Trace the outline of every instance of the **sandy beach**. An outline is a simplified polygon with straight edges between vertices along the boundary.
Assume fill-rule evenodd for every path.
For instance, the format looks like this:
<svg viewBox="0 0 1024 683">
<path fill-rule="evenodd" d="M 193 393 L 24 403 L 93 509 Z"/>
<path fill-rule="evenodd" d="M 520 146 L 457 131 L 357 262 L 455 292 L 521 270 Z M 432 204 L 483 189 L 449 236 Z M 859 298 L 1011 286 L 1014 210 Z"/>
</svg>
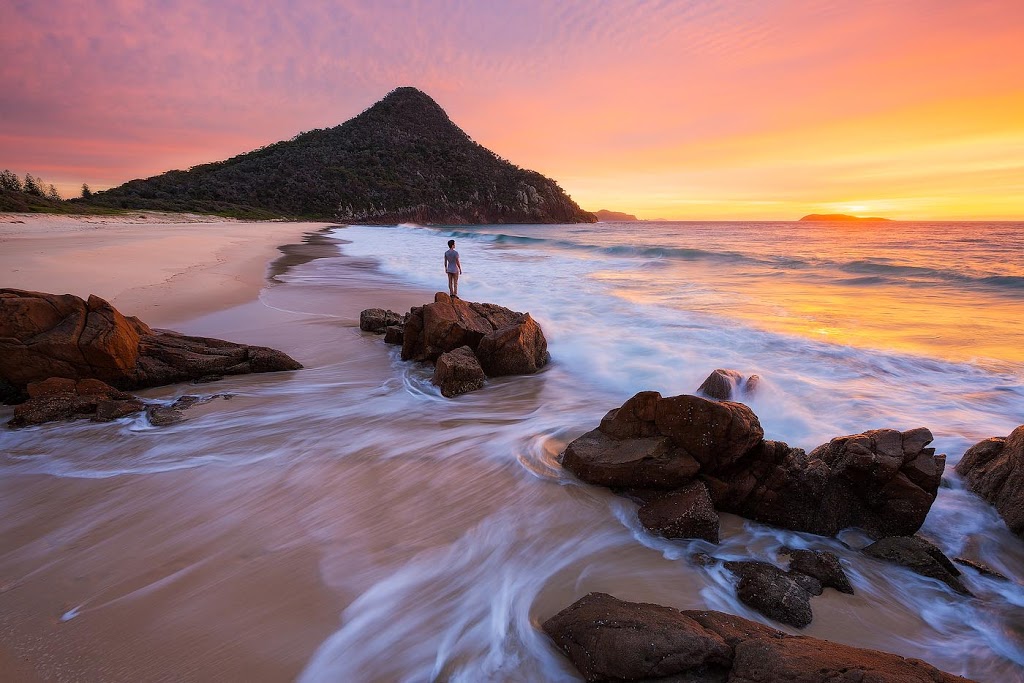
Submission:
<svg viewBox="0 0 1024 683">
<path fill-rule="evenodd" d="M 107 458 L 111 468 L 97 476 L 18 474 L 9 470 L 0 482 L 0 681 L 279 681 L 295 679 L 316 648 L 334 631 L 346 599 L 323 581 L 320 543 L 309 537 L 323 532 L 307 521 L 311 509 L 337 507 L 339 493 L 367 508 L 374 496 L 375 475 L 323 463 L 285 468 L 274 462 L 251 462 L 242 470 L 195 467 L 117 468 L 116 460 L 167 447 L 194 455 L 204 452 L 202 435 L 173 430 L 161 435 L 128 427 L 92 430 L 86 425 L 46 425 L 22 443 L 0 432 L 0 451 L 17 459 L 29 451 Z M 207 218 L 144 214 L 128 219 L 80 219 L 29 215 L 0 215 L 0 269 L 5 287 L 105 297 L 120 310 L 158 327 L 274 346 L 299 356 L 308 368 L 343 361 L 346 380 L 377 384 L 388 371 L 388 356 L 378 347 L 360 343 L 357 315 L 368 299 L 393 307 L 408 307 L 427 298 L 426 292 L 382 287 L 383 280 L 355 263 L 337 283 L 346 296 L 320 299 L 312 314 L 288 312 L 316 299 L 315 291 L 301 287 L 267 305 L 259 301 L 260 293 L 297 266 L 338 253 L 337 244 L 318 237 L 324 224 L 221 221 Z M 218 404 L 211 419 L 231 421 L 251 410 L 261 413 L 281 398 L 260 395 L 261 387 L 274 391 L 281 381 L 268 375 L 229 379 L 235 398 Z M 245 440 L 242 424 L 228 441 L 246 442 L 243 450 L 283 451 L 291 430 L 278 428 Z M 352 548 L 367 543 L 366 558 L 379 551 L 368 520 L 339 535 Z M 152 399 L 207 392 L 218 387 L 171 386 L 138 393 Z M 0 406 L 0 421 L 9 419 L 11 410 Z M 362 568 L 373 577 L 373 561 Z"/>
<path fill-rule="evenodd" d="M 4 287 L 55 293 L 71 293 L 86 299 L 92 293 L 105 299 L 127 315 L 135 315 L 157 326 L 165 326 L 252 300 L 263 285 L 268 263 L 278 255 L 277 246 L 300 241 L 303 234 L 321 229 L 325 224 L 290 222 L 255 222 L 227 220 L 202 215 L 141 212 L 123 216 L 59 216 L 40 214 L 0 214 L 0 268 Z"/>
</svg>

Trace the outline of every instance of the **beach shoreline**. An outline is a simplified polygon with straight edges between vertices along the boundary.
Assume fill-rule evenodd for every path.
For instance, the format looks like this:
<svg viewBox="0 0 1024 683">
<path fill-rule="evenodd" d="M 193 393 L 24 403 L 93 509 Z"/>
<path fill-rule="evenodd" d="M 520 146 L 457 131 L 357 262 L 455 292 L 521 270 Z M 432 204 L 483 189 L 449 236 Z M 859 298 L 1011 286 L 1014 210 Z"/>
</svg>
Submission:
<svg viewBox="0 0 1024 683">
<path fill-rule="evenodd" d="M 337 627 L 338 615 L 353 596 L 338 593 L 322 576 L 320 550 L 315 542 L 294 543 L 295 525 L 309 505 L 336 506 L 337 492 L 323 482 L 335 469 L 301 465 L 282 482 L 278 464 L 258 462 L 210 475 L 205 467 L 66 476 L 59 472 L 20 472 L 15 465 L 0 481 L 0 633 L 0 680 L 22 683 L 56 679 L 66 674 L 80 680 L 230 680 L 275 681 L 295 679 L 316 649 Z M 390 281 L 371 260 L 346 258 L 337 247 L 344 242 L 324 234 L 330 224 L 249 222 L 202 217 L 150 216 L 115 220 L 0 214 L 0 286 L 107 298 L 116 308 L 153 326 L 235 340 L 242 338 L 291 351 L 313 336 L 322 340 L 298 354 L 308 369 L 363 355 L 344 375 L 375 383 L 388 373 L 389 356 L 379 338 L 358 333 L 359 310 L 376 305 L 404 310 L 432 299 L 430 293 Z M 22 432 L 40 455 L 132 458 L 154 438 L 188 449 L 189 433 L 135 434 L 132 427 L 81 423 L 45 425 L 34 439 L 30 429 Z M 294 272 L 321 258 L 331 258 L 333 295 L 321 299 L 318 312 L 304 314 L 319 287 L 291 281 Z M 274 404 L 244 396 L 247 387 L 273 392 L 283 379 L 270 375 L 233 378 L 243 397 L 209 406 L 213 420 L 250 401 L 269 409 Z M 149 400 L 220 390 L 218 385 L 172 385 L 138 392 Z M 8 439 L 9 455 L 7 466 L 24 456 L 24 450 Z M 54 443 L 77 428 L 86 430 L 60 446 Z M 0 405 L 0 421 L 6 422 L 12 410 Z M 189 417 L 194 424 L 206 413 L 200 408 Z M 273 451 L 273 438 L 254 441 Z M 202 594 L 202 607 L 183 596 Z M 360 488 L 372 496 L 371 481 Z"/>
<path fill-rule="evenodd" d="M 60 294 L 71 293 L 86 299 L 91 293 L 105 299 L 126 316 L 136 316 L 152 326 L 166 327 L 255 299 L 266 282 L 268 264 L 275 260 L 282 245 L 300 243 L 304 235 L 325 229 L 330 223 L 244 221 L 192 214 L 173 214 L 154 212 L 135 212 L 126 216 L 57 216 L 42 214 L 0 214 L 0 271 L 3 287 Z"/>
</svg>

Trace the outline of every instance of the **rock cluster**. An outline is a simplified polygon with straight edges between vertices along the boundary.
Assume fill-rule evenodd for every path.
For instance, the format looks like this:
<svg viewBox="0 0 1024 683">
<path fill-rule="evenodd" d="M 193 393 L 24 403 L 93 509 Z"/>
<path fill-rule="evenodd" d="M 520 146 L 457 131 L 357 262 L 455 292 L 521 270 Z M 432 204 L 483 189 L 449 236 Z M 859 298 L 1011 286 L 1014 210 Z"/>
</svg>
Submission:
<svg viewBox="0 0 1024 683">
<path fill-rule="evenodd" d="M 546 340 L 540 327 L 529 313 L 520 313 L 494 304 L 469 302 L 439 292 L 432 303 L 413 308 L 404 316 L 381 309 L 367 309 L 360 314 L 360 329 L 385 334 L 385 342 L 402 345 L 401 356 L 403 360 L 435 363 L 434 383 L 440 387 L 443 396 L 452 397 L 482 387 L 486 377 L 535 373 L 549 362 Z"/>
<path fill-rule="evenodd" d="M 848 527 L 860 527 L 876 538 L 914 534 L 921 526 L 935 498 L 946 458 L 927 446 L 933 435 L 923 427 L 905 432 L 883 429 L 837 438 L 807 453 L 781 442 L 766 440 L 756 415 L 744 404 L 685 395 L 663 398 L 658 392 L 640 392 L 606 415 L 599 426 L 570 443 L 562 455 L 562 465 L 585 482 L 606 486 L 657 504 L 660 511 L 666 504 L 653 500 L 649 491 L 676 492 L 699 478 L 707 488 L 714 508 L 780 527 L 831 536 Z M 673 521 L 659 514 L 651 531 L 673 528 Z"/>
<path fill-rule="evenodd" d="M 878 651 L 857 648 L 810 637 L 792 636 L 742 618 L 713 611 L 683 611 L 653 604 L 624 602 L 604 593 L 591 593 L 544 622 L 543 628 L 587 681 L 703 681 L 757 683 L 798 680 L 804 683 L 831 683 L 835 681 L 871 681 L 875 683 L 955 683 L 969 680 L 939 671 L 925 662 Z"/>
<path fill-rule="evenodd" d="M 130 394 L 118 390 L 99 380 L 93 379 L 77 380 L 53 377 L 41 382 L 27 384 L 28 400 L 16 405 L 14 416 L 8 423 L 9 428 L 40 424 L 51 421 L 90 417 L 93 421 L 106 422 L 143 410 L 144 403 Z"/>
<path fill-rule="evenodd" d="M 811 623 L 813 616 L 810 602 L 811 597 L 821 595 L 825 587 L 832 587 L 841 592 L 852 594 L 853 590 L 837 556 L 827 551 L 797 550 L 786 550 L 792 557 L 788 571 L 767 562 L 757 561 L 726 561 L 722 563 L 725 568 L 737 577 L 737 596 L 743 603 L 768 617 L 794 627 L 801 628 Z M 698 553 L 692 558 L 695 563 L 705 567 L 719 564 L 718 559 L 704 553 Z"/>
<path fill-rule="evenodd" d="M 13 418 L 7 423 L 8 427 L 15 428 L 55 421 L 64 421 L 87 418 L 95 422 L 107 422 L 136 413 L 144 411 L 149 422 L 154 426 L 164 426 L 177 423 L 185 419 L 184 411 L 194 406 L 219 398 L 231 399 L 231 394 L 216 394 L 204 397 L 192 395 L 181 396 L 169 405 L 145 402 L 130 394 L 116 389 L 99 380 L 94 379 L 74 380 L 63 378 L 50 378 L 41 382 L 27 384 L 28 399 L 15 406 Z"/>
<path fill-rule="evenodd" d="M 975 445 L 966 452 L 956 467 L 956 472 L 962 476 L 968 489 L 993 504 L 1012 532 L 1024 539 L 1024 425 L 1020 425 L 1009 436 L 989 438 Z"/>
<path fill-rule="evenodd" d="M 169 331 L 152 329 L 136 318 L 124 316 L 103 299 L 91 295 L 87 301 L 69 294 L 59 295 L 0 288 L 0 378 L 22 393 L 29 383 L 55 377 L 75 380 L 98 379 L 118 389 L 126 390 L 227 375 L 300 369 L 301 365 L 284 353 L 270 348 L 238 344 L 216 339 L 188 336 Z"/>
</svg>

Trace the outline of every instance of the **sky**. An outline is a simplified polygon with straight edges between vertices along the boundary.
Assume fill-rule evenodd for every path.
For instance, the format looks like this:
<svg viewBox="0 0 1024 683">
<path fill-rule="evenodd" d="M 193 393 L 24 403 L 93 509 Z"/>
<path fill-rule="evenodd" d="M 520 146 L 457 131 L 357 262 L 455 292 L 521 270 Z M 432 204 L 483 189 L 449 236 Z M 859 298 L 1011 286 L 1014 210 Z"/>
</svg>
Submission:
<svg viewBox="0 0 1024 683">
<path fill-rule="evenodd" d="M 314 128 L 332 127 L 358 114 L 397 86 L 415 86 L 433 97 L 474 140 L 515 163 L 553 177 L 583 208 L 620 210 L 648 219 L 709 220 L 792 220 L 809 213 L 846 213 L 903 219 L 1024 220 L 1024 0 L 767 1 L 539 0 L 326 1 L 56 0 L 47 3 L 0 0 L 0 167 L 39 177 L 75 197 L 84 181 L 97 191 L 137 178 L 227 158 Z"/>
</svg>

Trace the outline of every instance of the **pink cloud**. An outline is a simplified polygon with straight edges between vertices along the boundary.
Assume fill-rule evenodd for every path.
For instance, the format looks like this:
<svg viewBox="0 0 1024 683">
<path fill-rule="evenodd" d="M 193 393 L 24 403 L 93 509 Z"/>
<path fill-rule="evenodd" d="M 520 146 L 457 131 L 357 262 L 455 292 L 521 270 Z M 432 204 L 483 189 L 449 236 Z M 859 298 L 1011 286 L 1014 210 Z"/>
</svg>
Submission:
<svg viewBox="0 0 1024 683">
<path fill-rule="evenodd" d="M 2 25 L 0 167 L 41 175 L 72 187 L 86 180 L 98 187 L 225 157 L 314 128 L 335 125 L 353 116 L 394 87 L 413 84 L 431 94 L 472 137 L 515 162 L 555 176 L 572 192 L 623 171 L 668 179 L 687 164 L 692 145 L 731 144 L 734 168 L 751 167 L 735 141 L 853 120 L 884 120 L 882 115 L 929 103 L 958 100 L 966 116 L 986 116 L 961 103 L 1024 90 L 1020 44 L 1024 44 L 1024 5 L 1018 2 L 796 2 L 689 2 L 646 0 L 599 3 L 576 0 L 559 3 L 367 2 L 215 3 L 175 0 L 75 2 L 60 0 L 47 4 L 13 2 L 5 10 Z M 735 172 L 734 183 L 750 183 L 750 172 Z M 762 159 L 756 169 L 771 176 L 773 166 Z"/>
</svg>

